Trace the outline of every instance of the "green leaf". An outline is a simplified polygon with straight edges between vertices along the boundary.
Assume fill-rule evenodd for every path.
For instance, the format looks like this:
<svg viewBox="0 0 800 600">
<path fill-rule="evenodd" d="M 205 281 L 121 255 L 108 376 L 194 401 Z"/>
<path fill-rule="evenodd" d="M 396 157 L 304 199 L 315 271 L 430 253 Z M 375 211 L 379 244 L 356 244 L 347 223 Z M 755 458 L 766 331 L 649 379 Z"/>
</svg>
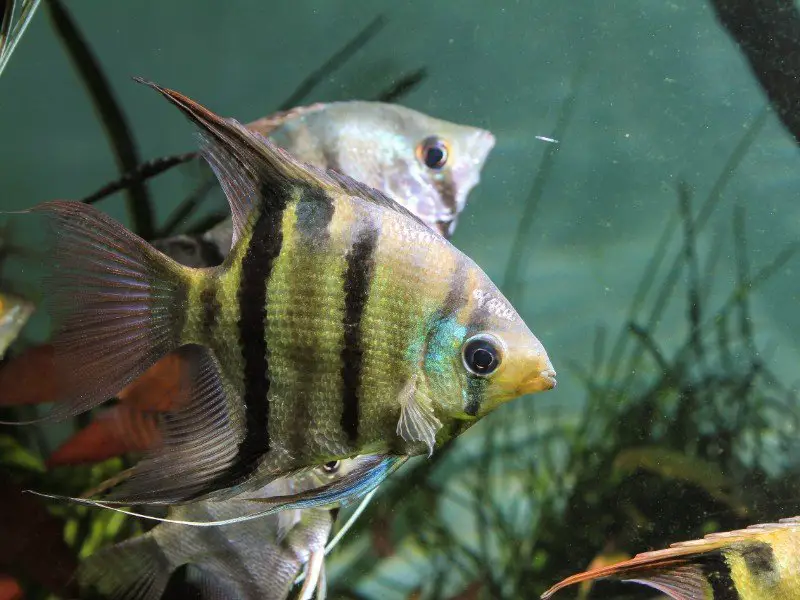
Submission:
<svg viewBox="0 0 800 600">
<path fill-rule="evenodd" d="M 41 473 L 46 471 L 43 461 L 37 456 L 23 446 L 13 437 L 6 435 L 0 435 L 0 462 L 6 467 L 14 468 Z"/>
</svg>

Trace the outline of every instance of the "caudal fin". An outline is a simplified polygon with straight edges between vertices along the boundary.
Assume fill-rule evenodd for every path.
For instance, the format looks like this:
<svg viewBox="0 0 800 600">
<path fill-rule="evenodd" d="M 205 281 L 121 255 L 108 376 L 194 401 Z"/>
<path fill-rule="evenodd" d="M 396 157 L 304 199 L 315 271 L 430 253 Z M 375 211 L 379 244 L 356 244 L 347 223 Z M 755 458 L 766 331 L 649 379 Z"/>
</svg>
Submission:
<svg viewBox="0 0 800 600">
<path fill-rule="evenodd" d="M 179 346 L 188 286 L 188 270 L 156 250 L 146 242 L 109 217 L 89 206 L 78 202 L 56 201 L 41 204 L 30 211 L 46 217 L 54 243 L 50 273 L 45 286 L 45 297 L 55 324 L 52 376 L 59 382 L 55 396 L 47 399 L 57 403 L 44 420 L 58 420 L 89 410 L 111 397 L 139 376 L 160 358 Z"/>
</svg>

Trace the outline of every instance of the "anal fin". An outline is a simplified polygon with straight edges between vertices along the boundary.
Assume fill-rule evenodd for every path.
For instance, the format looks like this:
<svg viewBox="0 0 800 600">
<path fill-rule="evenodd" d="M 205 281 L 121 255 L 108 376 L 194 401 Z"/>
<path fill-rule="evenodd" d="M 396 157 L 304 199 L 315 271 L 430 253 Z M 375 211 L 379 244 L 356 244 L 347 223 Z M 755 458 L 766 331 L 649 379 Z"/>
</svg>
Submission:
<svg viewBox="0 0 800 600">
<path fill-rule="evenodd" d="M 151 453 L 131 469 L 124 481 L 113 487 L 103 499 L 119 503 L 175 503 L 189 500 L 206 491 L 207 486 L 236 462 L 239 445 L 244 435 L 242 408 L 231 400 L 232 396 L 220 373 L 217 361 L 210 350 L 196 345 L 188 345 L 179 350 L 183 372 L 174 392 L 180 396 L 169 403 L 182 408 L 177 411 L 160 415 L 161 429 L 161 440 Z"/>
</svg>

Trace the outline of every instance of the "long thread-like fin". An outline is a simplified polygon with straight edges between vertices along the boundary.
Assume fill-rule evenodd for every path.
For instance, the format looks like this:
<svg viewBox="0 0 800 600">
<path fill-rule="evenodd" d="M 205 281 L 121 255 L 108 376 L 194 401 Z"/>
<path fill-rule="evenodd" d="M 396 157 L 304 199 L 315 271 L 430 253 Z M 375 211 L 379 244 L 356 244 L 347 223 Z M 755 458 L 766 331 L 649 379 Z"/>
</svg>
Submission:
<svg viewBox="0 0 800 600">
<path fill-rule="evenodd" d="M 713 596 L 703 570 L 692 564 L 693 557 L 688 553 L 681 555 L 677 552 L 675 556 L 642 559 L 642 555 L 620 563 L 591 570 L 574 575 L 558 583 L 543 594 L 541 599 L 546 600 L 559 591 L 574 584 L 602 579 L 610 579 L 634 582 L 657 589 L 676 600 L 712 600 Z"/>
<path fill-rule="evenodd" d="M 58 379 L 57 396 L 48 399 L 57 403 L 51 412 L 40 420 L 58 420 L 89 410 L 113 396 L 140 375 L 161 357 L 179 345 L 186 291 L 186 269 L 154 249 L 143 240 L 106 215 L 80 202 L 54 201 L 41 204 L 29 211 L 45 216 L 54 240 L 53 263 L 45 285 L 45 295 L 56 326 L 52 375 Z"/>
<path fill-rule="evenodd" d="M 82 593 L 81 597 L 90 598 L 102 598 L 110 600 L 158 600 L 166 587 L 174 567 L 169 562 L 153 536 L 149 533 L 98 551 L 82 562 L 76 574 Z"/>
<path fill-rule="evenodd" d="M 35 495 L 56 500 L 65 500 L 88 506 L 102 508 L 154 521 L 202 527 L 210 527 L 240 523 L 291 509 L 304 509 L 330 506 L 338 503 L 345 504 L 366 494 L 375 488 L 407 460 L 407 456 L 392 456 L 372 455 L 358 458 L 362 463 L 341 479 L 310 490 L 291 495 L 260 499 L 249 498 L 241 499 L 244 514 L 238 517 L 209 521 L 194 521 L 159 517 L 127 510 L 119 507 L 121 503 L 62 496 L 31 491 Z M 246 503 L 266 503 L 267 508 L 254 512 L 246 512 Z"/>
</svg>

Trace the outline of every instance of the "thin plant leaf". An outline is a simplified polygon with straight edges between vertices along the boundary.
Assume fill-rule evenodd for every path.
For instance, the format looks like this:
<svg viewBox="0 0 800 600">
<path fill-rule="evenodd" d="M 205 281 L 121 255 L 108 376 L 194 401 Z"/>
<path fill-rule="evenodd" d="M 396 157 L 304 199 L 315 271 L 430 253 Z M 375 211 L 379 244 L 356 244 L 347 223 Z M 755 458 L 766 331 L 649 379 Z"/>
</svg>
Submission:
<svg viewBox="0 0 800 600">
<path fill-rule="evenodd" d="M 717 464 L 664 447 L 650 446 L 624 449 L 615 458 L 613 468 L 619 475 L 629 475 L 640 469 L 655 473 L 664 478 L 682 481 L 695 485 L 703 489 L 712 497 L 730 506 L 740 514 L 745 515 L 748 509 L 732 495 L 733 486 Z"/>
<path fill-rule="evenodd" d="M 31 21 L 40 3 L 40 0 L 22 0 L 18 18 L 12 29 L 11 25 L 14 9 L 18 4 L 16 0 L 5 0 L 4 7 L 3 21 L 0 27 L 0 74 L 1 76 L 16 47 Z"/>
<path fill-rule="evenodd" d="M 134 171 L 123 174 L 120 178 L 105 185 L 101 188 L 89 195 L 81 199 L 82 203 L 93 204 L 120 190 L 128 189 L 132 186 L 134 182 L 143 182 L 171 169 L 176 166 L 183 164 L 192 160 L 197 157 L 197 152 L 191 152 L 183 154 L 158 158 L 145 162 L 138 166 Z"/>
<path fill-rule="evenodd" d="M 316 70 L 306 77 L 295 90 L 281 105 L 279 110 L 284 111 L 300 105 L 307 96 L 327 77 L 345 64 L 364 46 L 377 35 L 387 22 L 383 15 L 379 15 Z"/>
<path fill-rule="evenodd" d="M 45 472 L 45 466 L 42 460 L 20 444 L 17 440 L 7 435 L 0 435 L 0 464 L 3 464 L 4 468 L 14 468 L 41 473 Z"/>
<path fill-rule="evenodd" d="M 513 302 L 517 297 L 518 290 L 521 286 L 521 266 L 529 264 L 520 258 L 525 256 L 524 249 L 531 235 L 531 228 L 534 221 L 534 217 L 550 175 L 559 146 L 555 144 L 547 144 L 529 193 L 513 239 L 509 258 L 502 281 L 504 285 L 506 296 Z M 579 66 L 573 78 L 570 93 L 562 103 L 553 133 L 553 138 L 562 139 L 573 114 L 581 83 L 586 68 L 586 64 Z"/>
<path fill-rule="evenodd" d="M 428 70 L 425 66 L 404 75 L 399 78 L 376 96 L 375 100 L 381 102 L 392 103 L 397 101 L 410 93 L 420 85 L 428 76 Z"/>
</svg>

